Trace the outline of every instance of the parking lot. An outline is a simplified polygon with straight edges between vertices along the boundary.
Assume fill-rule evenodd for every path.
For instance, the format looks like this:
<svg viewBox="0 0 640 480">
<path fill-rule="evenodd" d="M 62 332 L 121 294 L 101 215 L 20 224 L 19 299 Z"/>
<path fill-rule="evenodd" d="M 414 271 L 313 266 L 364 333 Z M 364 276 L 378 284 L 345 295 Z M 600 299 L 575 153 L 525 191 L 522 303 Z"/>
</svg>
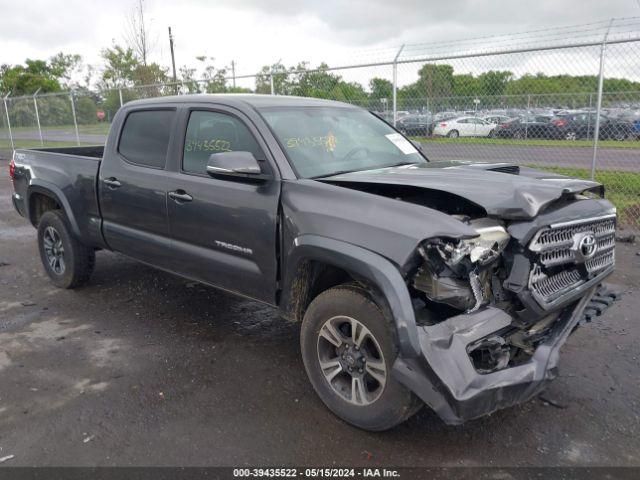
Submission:
<svg viewBox="0 0 640 480">
<path fill-rule="evenodd" d="M 341 422 L 325 409 L 306 379 L 299 353 L 298 326 L 283 321 L 271 309 L 140 265 L 117 254 L 99 252 L 96 270 L 89 286 L 71 292 L 55 289 L 43 272 L 37 254 L 34 228 L 12 210 L 8 174 L 3 168 L 0 181 L 0 457 L 14 455 L 5 465 L 206 465 L 513 466 L 640 465 L 640 385 L 638 381 L 640 329 L 637 322 L 640 305 L 640 258 L 637 245 L 618 244 L 618 269 L 611 281 L 624 295 L 604 316 L 576 332 L 564 348 L 560 375 L 547 392 L 525 404 L 458 427 L 447 427 L 426 409 L 395 430 L 377 434 L 360 431 Z"/>
</svg>

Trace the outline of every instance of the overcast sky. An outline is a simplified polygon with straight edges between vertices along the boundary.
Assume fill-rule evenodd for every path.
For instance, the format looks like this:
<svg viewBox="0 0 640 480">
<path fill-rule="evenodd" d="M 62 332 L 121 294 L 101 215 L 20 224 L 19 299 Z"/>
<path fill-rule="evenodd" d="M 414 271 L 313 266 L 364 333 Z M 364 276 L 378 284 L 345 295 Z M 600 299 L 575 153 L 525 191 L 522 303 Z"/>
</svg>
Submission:
<svg viewBox="0 0 640 480">
<path fill-rule="evenodd" d="M 640 16 L 640 0 L 544 0 L 528 1 L 504 0 L 228 0 L 145 0 L 146 8 L 156 46 L 152 58 L 166 66 L 170 65 L 166 26 L 172 25 L 175 39 L 177 65 L 194 64 L 196 55 L 214 56 L 216 66 L 227 66 L 232 59 L 236 61 L 238 73 L 253 73 L 261 66 L 282 59 L 287 66 L 306 59 L 314 65 L 321 61 L 338 64 L 387 58 L 391 49 L 404 43 L 439 42 L 501 34 L 510 34 L 550 27 L 583 24 L 618 17 Z M 26 58 L 46 58 L 58 52 L 80 53 L 87 64 L 100 65 L 99 51 L 113 42 L 123 43 L 125 17 L 135 6 L 135 0 L 94 1 L 90 0 L 30 1 L 0 0 L 0 11 L 3 21 L 0 30 L 0 63 L 20 63 Z"/>
</svg>

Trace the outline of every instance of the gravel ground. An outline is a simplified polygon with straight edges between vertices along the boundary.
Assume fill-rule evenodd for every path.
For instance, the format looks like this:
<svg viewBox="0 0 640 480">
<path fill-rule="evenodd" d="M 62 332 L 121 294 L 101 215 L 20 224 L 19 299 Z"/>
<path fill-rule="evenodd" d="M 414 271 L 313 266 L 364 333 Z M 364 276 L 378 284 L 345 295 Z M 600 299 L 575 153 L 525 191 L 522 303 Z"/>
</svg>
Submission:
<svg viewBox="0 0 640 480">
<path fill-rule="evenodd" d="M 592 324 L 575 332 L 564 348 L 559 377 L 541 398 L 458 427 L 445 426 L 427 409 L 392 431 L 375 434 L 354 429 L 337 419 L 320 403 L 307 380 L 300 360 L 297 325 L 285 323 L 269 308 L 139 265 L 117 254 L 99 252 L 96 270 L 88 287 L 66 292 L 53 287 L 40 267 L 33 228 L 13 211 L 10 201 L 10 184 L 3 168 L 0 179 L 0 457 L 15 455 L 2 465 L 68 465 L 146 465 L 239 466 L 243 465 L 476 466 L 596 466 L 615 465 L 640 466 L 640 365 L 638 313 L 640 309 L 640 246 L 618 244 L 618 271 L 611 280 L 625 295 Z"/>
</svg>

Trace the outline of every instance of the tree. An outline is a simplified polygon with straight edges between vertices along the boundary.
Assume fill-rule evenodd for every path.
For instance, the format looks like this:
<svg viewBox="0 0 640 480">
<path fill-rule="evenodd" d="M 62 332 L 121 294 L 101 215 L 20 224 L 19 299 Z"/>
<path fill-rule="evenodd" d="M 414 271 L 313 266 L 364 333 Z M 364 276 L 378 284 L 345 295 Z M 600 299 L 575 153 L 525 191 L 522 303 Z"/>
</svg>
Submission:
<svg viewBox="0 0 640 480">
<path fill-rule="evenodd" d="M 143 66 L 147 66 L 150 53 L 153 49 L 153 45 L 150 37 L 149 28 L 146 22 L 146 8 L 143 0 L 138 0 L 137 4 L 127 17 L 125 35 L 125 39 L 128 46 L 139 60 Z"/>
<path fill-rule="evenodd" d="M 381 78 L 375 77 L 370 80 L 369 84 L 369 88 L 371 92 L 369 96 L 371 103 L 372 108 L 379 108 L 380 102 L 381 104 L 381 99 L 385 98 L 390 103 L 393 95 L 393 85 L 391 81 Z"/>
<path fill-rule="evenodd" d="M 418 91 L 424 92 L 423 94 L 426 98 L 431 99 L 435 97 L 444 97 L 451 96 L 453 91 L 454 75 L 454 70 L 452 66 L 443 64 L 444 65 L 425 64 L 418 72 L 419 78 L 417 82 Z"/>
<path fill-rule="evenodd" d="M 105 68 L 102 75 L 103 88 L 116 88 L 130 86 L 134 83 L 134 71 L 140 65 L 131 48 L 125 48 L 115 44 L 110 48 L 103 49 L 101 53 L 103 59 L 105 63 Z"/>
<path fill-rule="evenodd" d="M 32 94 L 39 90 L 43 93 L 60 91 L 63 87 L 70 88 L 71 76 L 74 71 L 80 68 L 82 61 L 81 55 L 59 53 L 47 60 L 33 59 L 26 59 L 24 65 L 12 65 L 5 64 L 0 67 L 0 92 L 4 94 L 10 93 L 15 96 Z"/>
</svg>

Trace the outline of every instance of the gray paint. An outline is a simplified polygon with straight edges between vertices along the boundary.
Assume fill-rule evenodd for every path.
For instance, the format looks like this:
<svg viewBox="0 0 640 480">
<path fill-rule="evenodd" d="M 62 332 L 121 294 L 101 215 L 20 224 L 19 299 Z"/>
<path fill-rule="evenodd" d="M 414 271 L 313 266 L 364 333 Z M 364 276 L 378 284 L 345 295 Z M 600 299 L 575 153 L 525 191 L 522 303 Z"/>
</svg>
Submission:
<svg viewBox="0 0 640 480">
<path fill-rule="evenodd" d="M 554 201 L 576 192 L 601 189 L 599 184 L 521 168 L 520 175 L 486 171 L 492 166 L 458 162 L 344 174 L 319 181 L 297 179 L 281 148 L 256 109 L 282 105 L 306 107 L 328 105 L 356 108 L 335 102 L 274 96 L 197 95 L 129 102 L 116 115 L 103 154 L 100 148 L 20 150 L 16 153 L 16 192 L 12 201 L 21 215 L 29 215 L 30 195 L 36 192 L 52 196 L 64 209 L 75 235 L 88 245 L 115 250 L 159 268 L 282 308 L 284 314 L 295 291 L 301 264 L 311 259 L 347 270 L 355 278 L 376 287 L 396 325 L 400 354 L 393 369 L 395 377 L 416 393 L 447 422 L 456 423 L 529 398 L 553 375 L 558 349 L 566 339 L 593 290 L 588 291 L 548 344 L 541 346 L 528 364 L 482 376 L 474 372 L 465 345 L 512 322 L 505 312 L 490 307 L 476 313 L 455 316 L 431 328 L 417 326 L 407 282 L 420 260 L 415 250 L 422 241 L 432 237 L 466 238 L 476 235 L 472 227 L 441 211 L 347 187 L 358 184 L 407 186 L 455 195 L 479 206 L 489 214 L 507 220 L 511 235 L 523 245 L 537 229 L 553 221 L 570 220 L 611 210 L 611 204 L 604 200 L 587 200 L 560 205 Z M 252 131 L 267 156 L 261 164 L 264 177 L 259 183 L 244 179 L 226 179 L 186 174 L 181 171 L 182 149 L 189 112 L 194 109 L 217 110 L 237 116 Z M 133 110 L 161 107 L 176 108 L 175 123 L 164 170 L 132 165 L 117 153 L 117 141 L 126 115 Z M 191 199 L 184 201 L 171 196 L 171 192 L 185 192 Z"/>
</svg>

